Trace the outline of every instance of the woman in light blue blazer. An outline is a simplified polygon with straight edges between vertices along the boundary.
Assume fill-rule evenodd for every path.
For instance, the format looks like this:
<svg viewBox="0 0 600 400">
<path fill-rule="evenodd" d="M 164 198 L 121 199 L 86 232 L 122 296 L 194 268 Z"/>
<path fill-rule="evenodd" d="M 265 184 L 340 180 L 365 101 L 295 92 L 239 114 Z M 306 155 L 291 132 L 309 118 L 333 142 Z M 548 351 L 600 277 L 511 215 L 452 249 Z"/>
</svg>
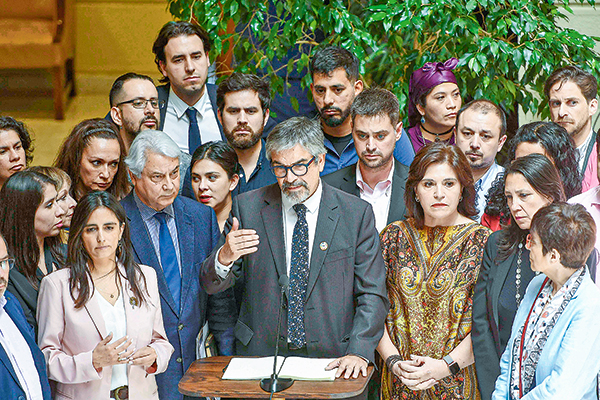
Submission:
<svg viewBox="0 0 600 400">
<path fill-rule="evenodd" d="M 600 368 L 600 319 L 597 314 L 600 309 L 600 291 L 591 280 L 589 272 L 585 266 L 586 259 L 594 247 L 596 231 L 595 223 L 582 206 L 554 203 L 539 210 L 533 218 L 527 242 L 530 253 L 531 268 L 540 274 L 531 281 L 515 318 L 510 339 L 501 360 L 501 374 L 496 382 L 492 400 L 535 399 L 543 400 L 560 399 L 578 400 L 598 399 L 597 379 Z"/>
</svg>

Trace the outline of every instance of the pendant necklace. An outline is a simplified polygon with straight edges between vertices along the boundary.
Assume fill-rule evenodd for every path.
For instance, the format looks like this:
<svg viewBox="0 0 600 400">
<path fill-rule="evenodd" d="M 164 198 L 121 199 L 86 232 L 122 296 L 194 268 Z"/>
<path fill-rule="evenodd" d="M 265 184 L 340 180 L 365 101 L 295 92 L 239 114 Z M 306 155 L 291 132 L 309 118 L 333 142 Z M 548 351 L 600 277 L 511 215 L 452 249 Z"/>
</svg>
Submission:
<svg viewBox="0 0 600 400">
<path fill-rule="evenodd" d="M 431 135 L 435 136 L 435 142 L 443 141 L 442 140 L 440 137 L 448 134 L 451 133 L 454 128 L 455 127 L 453 127 L 446 131 L 441 133 L 436 133 L 429 131 L 425 128 L 424 128 L 423 124 L 420 124 L 420 128 L 424 131 Z M 424 141 L 425 139 L 422 134 L 420 135 L 423 137 Z M 451 138 L 449 138 L 445 140 L 449 140 Z"/>
</svg>

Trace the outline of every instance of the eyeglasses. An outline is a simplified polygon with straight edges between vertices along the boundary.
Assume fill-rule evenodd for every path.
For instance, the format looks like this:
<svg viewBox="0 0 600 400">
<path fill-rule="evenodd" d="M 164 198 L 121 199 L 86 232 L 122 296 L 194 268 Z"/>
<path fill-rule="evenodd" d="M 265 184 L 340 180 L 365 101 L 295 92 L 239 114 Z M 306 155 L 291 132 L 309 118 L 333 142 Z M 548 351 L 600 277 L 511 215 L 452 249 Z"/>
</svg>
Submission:
<svg viewBox="0 0 600 400">
<path fill-rule="evenodd" d="M 312 162 L 316 160 L 316 158 L 314 155 L 309 162 L 305 163 L 297 163 L 290 166 L 276 165 L 278 166 L 271 166 L 270 168 L 273 174 L 278 178 L 285 178 L 290 170 L 295 176 L 300 177 L 306 175 L 308 171 L 308 169 Z"/>
<path fill-rule="evenodd" d="M 151 105 L 154 109 L 163 109 L 166 103 L 165 100 L 160 100 L 155 98 L 151 99 L 136 98 L 131 100 L 125 101 L 117 104 L 118 107 L 124 104 L 130 104 L 136 109 L 144 109 L 149 101 Z"/>
<path fill-rule="evenodd" d="M 3 271 L 7 272 L 6 271 L 13 269 L 13 268 L 15 264 L 15 260 L 12 258 L 6 258 L 8 259 L 1 260 L 0 263 L 0 267 Z"/>
</svg>

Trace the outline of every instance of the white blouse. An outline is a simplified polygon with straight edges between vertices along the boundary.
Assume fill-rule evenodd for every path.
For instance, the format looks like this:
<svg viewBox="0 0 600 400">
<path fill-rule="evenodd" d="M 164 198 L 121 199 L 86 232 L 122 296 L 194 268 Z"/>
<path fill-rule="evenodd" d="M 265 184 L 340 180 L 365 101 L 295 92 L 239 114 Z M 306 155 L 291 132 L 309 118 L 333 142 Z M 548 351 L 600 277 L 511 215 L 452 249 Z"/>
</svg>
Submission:
<svg viewBox="0 0 600 400">
<path fill-rule="evenodd" d="M 107 334 L 111 332 L 113 333 L 113 338 L 110 343 L 112 343 L 124 337 L 127 333 L 127 324 L 125 310 L 124 297 L 121 292 L 114 305 L 112 305 L 96 290 L 94 295 L 97 299 L 105 324 Z M 112 365 L 111 390 L 118 388 L 118 387 L 128 385 L 127 364 Z M 132 346 L 136 346 L 134 342 Z"/>
</svg>

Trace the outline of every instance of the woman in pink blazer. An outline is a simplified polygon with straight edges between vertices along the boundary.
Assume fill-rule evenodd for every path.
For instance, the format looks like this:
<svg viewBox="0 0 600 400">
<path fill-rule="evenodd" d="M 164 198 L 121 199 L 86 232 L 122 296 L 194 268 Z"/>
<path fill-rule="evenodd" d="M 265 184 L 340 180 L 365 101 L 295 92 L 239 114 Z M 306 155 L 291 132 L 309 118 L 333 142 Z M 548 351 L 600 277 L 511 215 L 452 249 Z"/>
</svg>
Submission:
<svg viewBox="0 0 600 400">
<path fill-rule="evenodd" d="M 37 317 L 39 328 L 39 345 L 47 360 L 49 377 L 57 382 L 54 399 L 106 400 L 111 399 L 159 399 L 154 374 L 164 372 L 173 350 L 167 339 L 163 324 L 156 274 L 151 267 L 137 265 L 133 260 L 125 211 L 115 198 L 107 192 L 91 192 L 83 197 L 74 211 L 68 244 L 67 267 L 45 277 L 42 281 L 39 294 Z"/>
</svg>

